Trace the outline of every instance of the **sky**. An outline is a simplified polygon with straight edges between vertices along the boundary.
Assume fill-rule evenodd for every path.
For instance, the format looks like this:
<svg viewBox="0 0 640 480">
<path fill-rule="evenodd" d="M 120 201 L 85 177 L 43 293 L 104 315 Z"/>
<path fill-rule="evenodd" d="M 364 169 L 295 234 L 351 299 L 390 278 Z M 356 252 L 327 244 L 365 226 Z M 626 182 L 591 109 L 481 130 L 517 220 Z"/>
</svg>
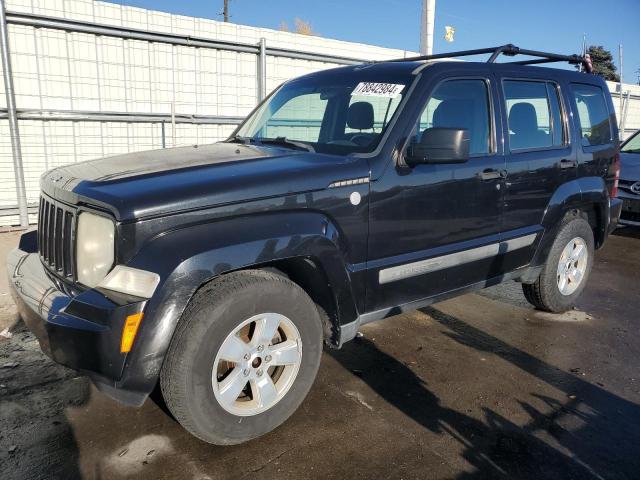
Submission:
<svg viewBox="0 0 640 480">
<path fill-rule="evenodd" d="M 566 54 L 580 53 L 583 35 L 586 34 L 588 45 L 602 45 L 613 53 L 617 65 L 619 44 L 623 45 L 624 82 L 637 83 L 640 66 L 640 0 L 436 0 L 434 53 L 494 46 L 509 43 L 525 48 Z M 414 51 L 419 49 L 421 0 L 230 0 L 231 22 L 253 26 L 277 29 L 284 20 L 291 28 L 295 17 L 309 21 L 315 31 L 324 37 Z M 221 20 L 222 0 L 110 0 L 117 3 L 173 13 Z M 453 26 L 456 30 L 453 43 L 444 41 L 445 26 Z"/>
</svg>

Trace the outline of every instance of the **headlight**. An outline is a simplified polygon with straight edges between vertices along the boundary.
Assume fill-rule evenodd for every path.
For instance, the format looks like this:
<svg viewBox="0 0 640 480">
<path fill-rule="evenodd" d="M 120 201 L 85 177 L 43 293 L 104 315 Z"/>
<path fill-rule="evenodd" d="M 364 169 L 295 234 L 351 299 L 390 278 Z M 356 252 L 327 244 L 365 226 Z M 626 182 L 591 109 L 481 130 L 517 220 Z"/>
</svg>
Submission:
<svg viewBox="0 0 640 480">
<path fill-rule="evenodd" d="M 115 241 L 115 227 L 113 221 L 105 217 L 82 211 L 78 218 L 78 222 L 76 242 L 76 254 L 77 280 L 88 287 L 96 287 L 109 272 L 114 263 Z"/>
</svg>

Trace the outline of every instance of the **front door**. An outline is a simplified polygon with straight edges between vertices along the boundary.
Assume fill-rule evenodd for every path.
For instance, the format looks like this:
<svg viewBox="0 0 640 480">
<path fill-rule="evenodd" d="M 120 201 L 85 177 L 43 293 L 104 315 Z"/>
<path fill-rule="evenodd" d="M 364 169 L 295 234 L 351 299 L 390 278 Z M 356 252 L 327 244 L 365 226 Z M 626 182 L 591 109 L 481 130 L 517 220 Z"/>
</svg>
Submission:
<svg viewBox="0 0 640 480">
<path fill-rule="evenodd" d="M 416 122 L 408 142 L 419 142 L 425 130 L 432 128 L 446 128 L 467 129 L 470 140 L 470 159 L 462 164 L 422 164 L 409 168 L 402 161 L 385 171 L 382 177 L 371 184 L 367 292 L 367 311 L 390 309 L 388 314 L 398 313 L 395 307 L 466 286 L 500 274 L 502 270 L 498 255 L 500 248 L 501 216 L 505 161 L 496 146 L 495 126 L 497 121 L 491 102 L 496 92 L 487 72 L 486 77 L 458 78 L 442 81 L 435 86 Z"/>
</svg>

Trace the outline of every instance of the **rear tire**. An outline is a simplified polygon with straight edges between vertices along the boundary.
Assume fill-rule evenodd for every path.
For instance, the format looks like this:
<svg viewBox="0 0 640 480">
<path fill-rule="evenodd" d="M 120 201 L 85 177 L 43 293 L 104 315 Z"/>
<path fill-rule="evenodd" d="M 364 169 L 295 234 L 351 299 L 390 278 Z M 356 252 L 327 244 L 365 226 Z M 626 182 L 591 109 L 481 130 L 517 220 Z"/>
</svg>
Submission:
<svg viewBox="0 0 640 480">
<path fill-rule="evenodd" d="M 303 290 L 284 276 L 261 270 L 247 270 L 225 275 L 205 286 L 194 296 L 177 326 L 160 375 L 160 385 L 168 408 L 183 427 L 205 442 L 220 445 L 238 444 L 265 434 L 283 423 L 300 405 L 314 381 L 321 358 L 323 339 L 321 320 L 315 304 Z"/>
<path fill-rule="evenodd" d="M 550 312 L 559 313 L 567 311 L 572 308 L 585 287 L 593 264 L 594 252 L 594 241 L 592 229 L 587 221 L 581 218 L 573 218 L 565 223 L 561 228 L 550 250 L 547 260 L 539 277 L 534 283 L 522 285 L 524 295 L 528 302 L 538 309 Z"/>
</svg>

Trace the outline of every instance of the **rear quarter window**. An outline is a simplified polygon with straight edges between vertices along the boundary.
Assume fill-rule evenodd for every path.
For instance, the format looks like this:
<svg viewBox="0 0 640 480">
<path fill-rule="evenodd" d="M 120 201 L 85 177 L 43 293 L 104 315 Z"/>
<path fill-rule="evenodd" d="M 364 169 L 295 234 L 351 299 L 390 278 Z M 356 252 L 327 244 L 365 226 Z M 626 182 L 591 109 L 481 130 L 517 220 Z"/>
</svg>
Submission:
<svg viewBox="0 0 640 480">
<path fill-rule="evenodd" d="M 583 146 L 588 146 L 608 144 L 612 141 L 612 133 L 610 115 L 605 98 L 603 89 L 597 86 L 582 84 L 572 84 L 573 94 L 576 102 L 580 131 L 581 141 Z"/>
</svg>

